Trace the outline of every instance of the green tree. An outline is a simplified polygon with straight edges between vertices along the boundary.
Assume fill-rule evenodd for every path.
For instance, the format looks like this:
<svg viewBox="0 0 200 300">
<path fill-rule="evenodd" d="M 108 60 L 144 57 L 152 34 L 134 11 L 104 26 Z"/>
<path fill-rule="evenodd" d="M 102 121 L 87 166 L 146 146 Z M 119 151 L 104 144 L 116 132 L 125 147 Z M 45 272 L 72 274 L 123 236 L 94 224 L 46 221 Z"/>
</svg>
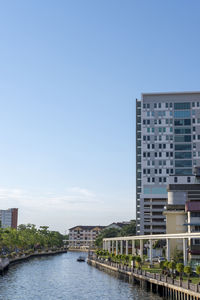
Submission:
<svg viewBox="0 0 200 300">
<path fill-rule="evenodd" d="M 103 239 L 106 238 L 116 237 L 120 235 L 120 230 L 115 228 L 107 228 L 109 229 L 104 229 L 98 236 L 95 241 L 95 245 L 99 248 L 102 248 L 103 244 Z"/>
<path fill-rule="evenodd" d="M 182 263 L 177 263 L 176 265 L 176 269 L 180 276 L 180 279 L 182 279 L 182 275 L 184 270 L 184 264 Z"/>
<path fill-rule="evenodd" d="M 120 232 L 120 235 L 123 236 L 132 236 L 136 235 L 136 222 L 135 220 L 131 220 L 130 224 L 123 226 Z"/>
<path fill-rule="evenodd" d="M 196 272 L 198 276 L 199 275 L 200 278 L 200 266 L 199 264 L 196 268 Z"/>
<path fill-rule="evenodd" d="M 189 266 L 185 266 L 184 268 L 184 272 L 188 277 L 188 281 L 192 272 L 192 268 Z"/>
</svg>

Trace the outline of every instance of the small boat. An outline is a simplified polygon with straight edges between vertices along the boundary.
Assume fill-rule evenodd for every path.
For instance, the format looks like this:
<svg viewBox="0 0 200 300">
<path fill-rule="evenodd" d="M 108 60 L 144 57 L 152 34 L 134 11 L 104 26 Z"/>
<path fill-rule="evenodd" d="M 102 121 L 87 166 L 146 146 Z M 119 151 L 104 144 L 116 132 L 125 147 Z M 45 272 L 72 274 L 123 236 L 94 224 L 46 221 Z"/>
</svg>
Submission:
<svg viewBox="0 0 200 300">
<path fill-rule="evenodd" d="M 81 256 L 80 255 L 77 259 L 78 262 L 85 262 L 85 257 Z"/>
</svg>

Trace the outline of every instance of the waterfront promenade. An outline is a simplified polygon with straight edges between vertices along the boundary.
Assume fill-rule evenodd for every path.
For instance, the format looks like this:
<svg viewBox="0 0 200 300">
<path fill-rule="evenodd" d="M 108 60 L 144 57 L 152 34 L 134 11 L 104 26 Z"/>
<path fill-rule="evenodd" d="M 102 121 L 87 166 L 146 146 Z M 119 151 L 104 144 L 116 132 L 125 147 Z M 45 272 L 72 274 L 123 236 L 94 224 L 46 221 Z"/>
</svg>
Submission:
<svg viewBox="0 0 200 300">
<path fill-rule="evenodd" d="M 94 256 L 96 255 L 89 255 L 88 260 L 88 264 L 101 270 L 112 274 L 116 274 L 120 277 L 124 277 L 128 282 L 133 283 L 139 283 L 141 287 L 154 292 L 165 298 L 176 300 L 200 300 L 200 285 L 191 283 L 189 281 L 185 282 L 181 280 L 177 280 L 161 274 L 151 273 L 145 270 L 141 270 L 131 267 L 126 266 L 122 264 L 107 261 L 104 259 L 99 259 Z"/>
</svg>

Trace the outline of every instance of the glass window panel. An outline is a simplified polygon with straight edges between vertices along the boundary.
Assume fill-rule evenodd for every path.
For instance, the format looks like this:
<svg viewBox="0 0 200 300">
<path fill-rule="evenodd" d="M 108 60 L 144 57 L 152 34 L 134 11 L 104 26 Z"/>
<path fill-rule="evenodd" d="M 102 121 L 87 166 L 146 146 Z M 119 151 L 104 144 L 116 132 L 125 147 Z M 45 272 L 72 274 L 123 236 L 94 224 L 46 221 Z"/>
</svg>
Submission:
<svg viewBox="0 0 200 300">
<path fill-rule="evenodd" d="M 174 109 L 177 110 L 186 109 L 190 109 L 190 102 L 184 102 L 182 103 L 174 103 Z"/>
<path fill-rule="evenodd" d="M 179 110 L 181 111 L 174 111 L 174 117 L 179 118 L 189 118 L 191 116 L 190 111 L 186 110 L 185 111 Z"/>
<path fill-rule="evenodd" d="M 175 150 L 191 150 L 191 144 L 175 144 Z"/>
<path fill-rule="evenodd" d="M 179 159 L 192 158 L 192 153 L 190 152 L 175 152 L 175 159 Z"/>
<path fill-rule="evenodd" d="M 191 133 L 191 129 L 189 128 L 175 128 L 175 132 L 174 130 L 175 134 L 190 134 Z"/>
<path fill-rule="evenodd" d="M 192 169 L 175 169 L 175 174 L 178 175 L 192 175 Z"/>
<path fill-rule="evenodd" d="M 185 135 L 183 136 L 175 136 L 175 142 L 191 142 L 191 135 Z"/>
<path fill-rule="evenodd" d="M 192 167 L 192 160 L 176 160 L 175 163 L 175 167 L 179 167 L 177 168 L 182 167 L 184 167 L 182 168 L 187 167 Z"/>
</svg>

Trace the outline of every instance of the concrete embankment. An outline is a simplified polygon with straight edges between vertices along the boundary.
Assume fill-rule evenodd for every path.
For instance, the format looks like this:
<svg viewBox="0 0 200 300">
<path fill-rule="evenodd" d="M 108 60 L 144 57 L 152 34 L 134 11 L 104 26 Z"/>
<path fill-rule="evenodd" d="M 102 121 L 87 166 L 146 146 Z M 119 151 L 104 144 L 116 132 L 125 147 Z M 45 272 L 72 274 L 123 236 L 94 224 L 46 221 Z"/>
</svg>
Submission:
<svg viewBox="0 0 200 300">
<path fill-rule="evenodd" d="M 46 256 L 59 254 L 68 252 L 66 251 L 68 250 L 59 250 L 55 251 L 51 251 L 45 252 L 46 251 L 41 252 L 35 251 L 35 252 L 28 255 L 24 255 L 19 257 L 16 257 L 12 259 L 4 258 L 0 258 L 0 274 L 4 274 L 2 273 L 10 267 L 8 266 L 14 265 L 14 264 L 22 262 L 34 257 Z"/>
<path fill-rule="evenodd" d="M 94 259 L 88 258 L 88 264 L 108 273 L 116 276 L 120 279 L 123 279 L 127 281 L 132 284 L 139 284 L 143 288 L 147 290 L 158 294 L 163 297 L 167 299 L 178 300 L 200 300 L 200 285 L 194 284 L 188 282 L 184 282 L 167 277 L 166 275 L 156 274 L 140 270 L 134 269 L 114 263 L 108 262 L 102 262 Z"/>
</svg>

